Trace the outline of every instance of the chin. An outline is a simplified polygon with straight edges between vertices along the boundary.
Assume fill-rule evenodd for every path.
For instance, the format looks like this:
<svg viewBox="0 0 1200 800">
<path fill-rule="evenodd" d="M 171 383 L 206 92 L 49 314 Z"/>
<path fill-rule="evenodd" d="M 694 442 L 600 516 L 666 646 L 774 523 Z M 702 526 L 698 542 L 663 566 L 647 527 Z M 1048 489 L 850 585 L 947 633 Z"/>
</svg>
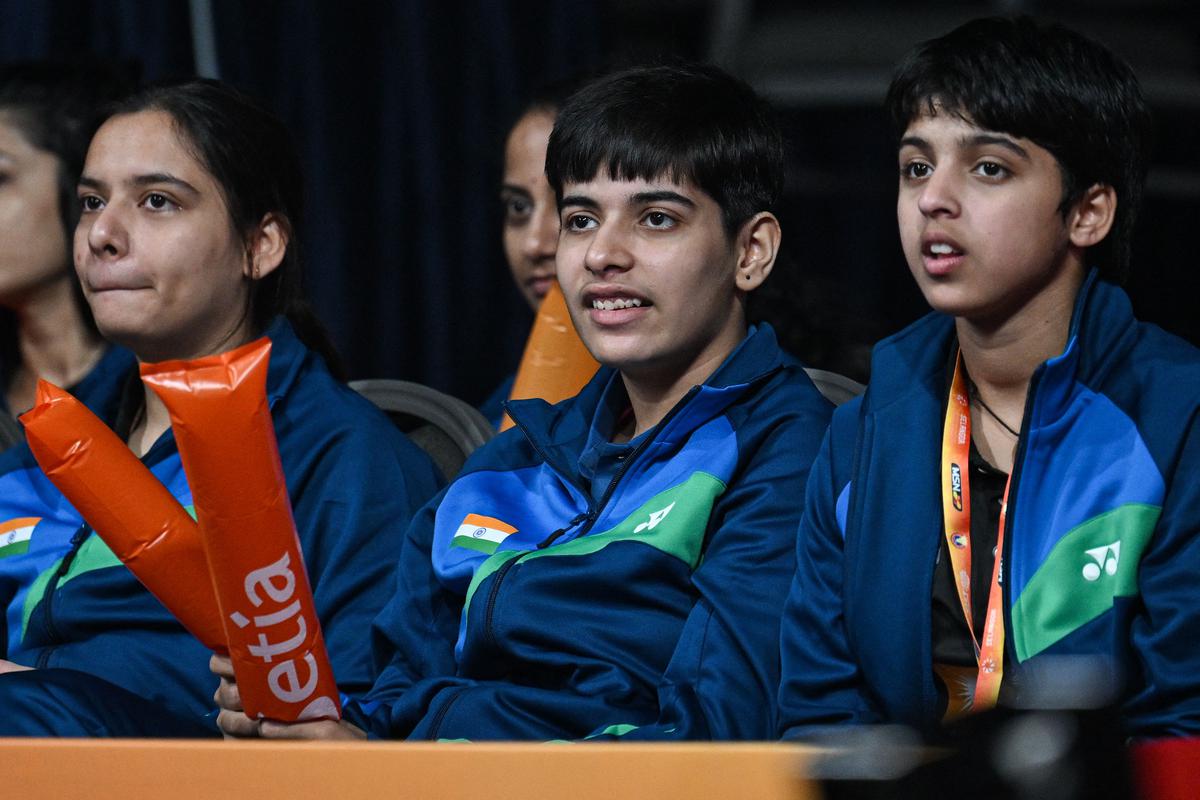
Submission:
<svg viewBox="0 0 1200 800">
<path fill-rule="evenodd" d="M 918 280 L 918 286 L 926 302 L 933 310 L 950 316 L 959 317 L 967 315 L 979 305 L 961 285 L 934 283 L 927 280 Z"/>
<path fill-rule="evenodd" d="M 581 337 L 586 348 L 602 366 L 612 368 L 624 372 L 636 368 L 646 361 L 644 353 L 634 344 L 629 342 L 595 341 L 600 337 Z"/>
</svg>

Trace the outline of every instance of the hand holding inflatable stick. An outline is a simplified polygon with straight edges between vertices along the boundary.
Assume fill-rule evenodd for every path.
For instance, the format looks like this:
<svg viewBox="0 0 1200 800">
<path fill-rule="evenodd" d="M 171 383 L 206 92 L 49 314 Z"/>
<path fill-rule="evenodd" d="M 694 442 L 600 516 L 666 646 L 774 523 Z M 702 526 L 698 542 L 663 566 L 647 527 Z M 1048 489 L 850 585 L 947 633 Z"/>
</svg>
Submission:
<svg viewBox="0 0 1200 800">
<path fill-rule="evenodd" d="M 21 417 L 30 449 L 43 471 L 116 555 L 192 634 L 210 649 L 227 653 L 225 634 L 196 523 L 170 493 L 115 434 L 85 406 L 68 393 L 47 382 L 39 380 L 36 405 Z"/>
<path fill-rule="evenodd" d="M 266 395 L 266 377 L 271 343 L 264 338 L 223 354 L 185 361 L 141 365 L 142 379 L 166 404 L 193 497 L 208 563 L 224 618 L 229 650 L 246 714 L 252 718 L 268 718 L 287 722 L 340 717 L 339 697 L 321 633 L 293 519 Z"/>
</svg>

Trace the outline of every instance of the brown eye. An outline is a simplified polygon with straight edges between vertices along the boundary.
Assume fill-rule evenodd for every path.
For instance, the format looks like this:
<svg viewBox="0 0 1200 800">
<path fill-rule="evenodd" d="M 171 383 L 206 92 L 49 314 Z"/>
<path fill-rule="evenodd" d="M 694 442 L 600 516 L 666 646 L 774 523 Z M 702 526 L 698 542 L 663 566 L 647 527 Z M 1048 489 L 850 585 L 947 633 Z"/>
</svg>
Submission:
<svg viewBox="0 0 1200 800">
<path fill-rule="evenodd" d="M 520 221 L 528 217 L 532 211 L 532 203 L 526 198 L 518 196 L 502 197 L 502 203 L 505 217 L 507 222 L 515 222 Z"/>
<path fill-rule="evenodd" d="M 993 178 L 1002 178 L 1008 174 L 1008 170 L 1003 166 L 995 162 L 986 161 L 980 163 L 976 168 L 977 172 L 984 177 Z"/>
<path fill-rule="evenodd" d="M 932 172 L 932 168 L 929 164 L 922 162 L 911 162 L 902 166 L 901 171 L 903 177 L 913 179 L 922 179 L 929 176 Z"/>
<path fill-rule="evenodd" d="M 588 216 L 583 214 L 576 214 L 568 216 L 566 226 L 569 230 L 576 231 L 584 231 L 595 227 L 595 220 Z"/>
<path fill-rule="evenodd" d="M 664 229 L 674 227 L 676 220 L 668 214 L 660 211 L 652 211 L 645 216 L 645 222 L 648 227 Z"/>
<path fill-rule="evenodd" d="M 172 205 L 169 199 L 164 195 L 157 193 L 151 193 L 146 197 L 145 202 L 146 206 L 154 210 L 166 210 Z"/>
</svg>

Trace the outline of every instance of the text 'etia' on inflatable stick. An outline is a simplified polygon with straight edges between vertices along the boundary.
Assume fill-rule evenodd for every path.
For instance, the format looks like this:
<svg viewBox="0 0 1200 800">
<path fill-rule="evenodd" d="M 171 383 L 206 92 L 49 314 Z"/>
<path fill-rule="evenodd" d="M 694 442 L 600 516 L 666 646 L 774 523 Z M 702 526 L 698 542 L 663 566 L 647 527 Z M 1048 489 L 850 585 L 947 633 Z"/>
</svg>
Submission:
<svg viewBox="0 0 1200 800">
<path fill-rule="evenodd" d="M 270 341 L 264 337 L 227 353 L 190 360 L 140 365 L 142 380 L 158 395 L 168 409 L 193 501 L 219 604 L 225 616 L 229 650 L 245 712 L 249 717 L 291 721 L 340 718 L 339 695 L 328 659 L 296 531 L 266 394 Z"/>
</svg>

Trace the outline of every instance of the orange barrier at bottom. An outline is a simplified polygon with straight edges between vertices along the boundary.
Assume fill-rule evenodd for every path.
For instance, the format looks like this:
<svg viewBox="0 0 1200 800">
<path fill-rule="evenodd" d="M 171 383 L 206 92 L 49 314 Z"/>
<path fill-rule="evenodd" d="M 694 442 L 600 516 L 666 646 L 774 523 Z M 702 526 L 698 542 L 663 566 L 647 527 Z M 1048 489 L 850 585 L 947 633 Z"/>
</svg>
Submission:
<svg viewBox="0 0 1200 800">
<path fill-rule="evenodd" d="M 802 776 L 813 749 L 795 744 L 548 744 L 300 743 L 296 742 L 0 739 L 0 761 L 4 766 L 3 796 L 25 799 L 80 797 L 96 800 L 159 797 L 172 800 L 346 798 L 365 800 L 376 797 L 496 799 L 567 798 L 574 800 L 608 800 L 646 797 L 662 800 L 728 800 L 735 798 L 818 800 L 819 791 Z"/>
</svg>

